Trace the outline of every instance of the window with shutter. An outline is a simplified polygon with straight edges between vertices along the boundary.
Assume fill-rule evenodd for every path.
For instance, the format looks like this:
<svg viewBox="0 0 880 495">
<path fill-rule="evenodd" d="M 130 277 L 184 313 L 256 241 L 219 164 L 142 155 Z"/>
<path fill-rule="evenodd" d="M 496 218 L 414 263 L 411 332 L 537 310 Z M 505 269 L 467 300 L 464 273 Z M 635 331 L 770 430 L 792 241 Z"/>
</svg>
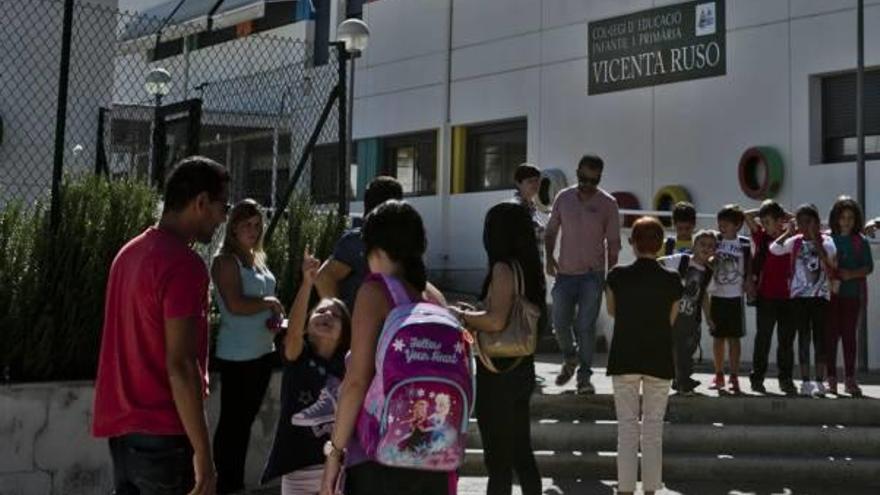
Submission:
<svg viewBox="0 0 880 495">
<path fill-rule="evenodd" d="M 822 155 L 824 163 L 849 162 L 854 161 L 856 157 L 856 72 L 846 73 L 823 77 L 821 81 L 822 108 Z M 874 69 L 866 72 L 864 78 L 864 109 L 865 151 L 866 159 L 880 159 L 880 70 Z"/>
</svg>

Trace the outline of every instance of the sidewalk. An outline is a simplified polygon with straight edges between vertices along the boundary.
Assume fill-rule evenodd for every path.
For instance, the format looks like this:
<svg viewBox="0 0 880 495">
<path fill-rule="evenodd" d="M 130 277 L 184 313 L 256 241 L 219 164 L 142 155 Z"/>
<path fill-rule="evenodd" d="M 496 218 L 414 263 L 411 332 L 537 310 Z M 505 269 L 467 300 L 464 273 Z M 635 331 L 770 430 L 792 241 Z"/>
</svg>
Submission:
<svg viewBox="0 0 880 495">
<path fill-rule="evenodd" d="M 575 379 L 561 387 L 555 386 L 555 379 L 558 373 L 561 362 L 561 356 L 554 354 L 539 354 L 536 358 L 536 373 L 543 381 L 540 389 L 540 393 L 553 395 L 558 394 L 574 394 L 576 389 Z M 701 386 L 696 389 L 698 394 L 711 397 L 727 396 L 729 393 L 709 390 L 708 388 L 714 375 L 710 356 L 704 356 L 702 363 L 698 363 L 695 367 L 693 378 L 701 382 Z M 592 382 L 596 389 L 597 394 L 613 394 L 611 379 L 606 374 L 607 354 L 596 354 L 594 360 Z M 866 398 L 880 399 L 880 373 L 874 372 L 867 374 L 858 373 L 859 383 Z M 744 362 L 741 366 L 740 385 L 744 396 L 761 396 L 751 391 L 748 375 L 752 364 Z M 775 366 L 770 364 L 770 374 L 764 383 L 769 396 L 784 396 L 779 389 L 775 374 Z M 829 396 L 823 400 L 841 400 L 846 397 L 839 397 Z M 796 379 L 794 384 L 799 385 L 801 381 Z M 840 390 L 844 388 L 841 383 Z"/>
</svg>

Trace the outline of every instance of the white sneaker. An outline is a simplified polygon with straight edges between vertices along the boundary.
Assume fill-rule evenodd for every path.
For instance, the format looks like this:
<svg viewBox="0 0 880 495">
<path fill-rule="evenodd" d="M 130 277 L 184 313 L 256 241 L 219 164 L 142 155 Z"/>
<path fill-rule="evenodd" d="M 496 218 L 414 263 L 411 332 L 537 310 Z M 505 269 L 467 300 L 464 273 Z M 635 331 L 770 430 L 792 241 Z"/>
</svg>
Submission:
<svg viewBox="0 0 880 495">
<path fill-rule="evenodd" d="M 815 388 L 813 392 L 813 397 L 824 397 L 828 391 L 823 381 L 815 381 Z"/>
<path fill-rule="evenodd" d="M 814 394 L 816 390 L 816 386 L 813 382 L 808 380 L 804 380 L 801 384 L 800 391 L 800 395 L 810 397 Z"/>
</svg>

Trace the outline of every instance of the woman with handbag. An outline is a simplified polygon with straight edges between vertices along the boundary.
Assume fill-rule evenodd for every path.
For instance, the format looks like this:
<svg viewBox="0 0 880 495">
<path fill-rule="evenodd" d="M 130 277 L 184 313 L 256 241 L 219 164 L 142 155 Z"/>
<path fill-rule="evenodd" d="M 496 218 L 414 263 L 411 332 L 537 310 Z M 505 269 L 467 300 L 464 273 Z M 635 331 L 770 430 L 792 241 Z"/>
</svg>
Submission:
<svg viewBox="0 0 880 495">
<path fill-rule="evenodd" d="M 531 218 L 527 209 L 515 203 L 503 203 L 495 206 L 487 213 L 484 225 L 483 242 L 488 256 L 489 272 L 484 282 L 482 293 L 485 309 L 481 311 L 464 308 L 453 308 L 467 329 L 475 334 L 480 359 L 477 365 L 477 389 L 476 412 L 484 453 L 484 459 L 489 475 L 487 495 L 508 495 L 512 492 L 513 474 L 515 470 L 524 495 L 537 495 L 541 493 L 541 480 L 532 449 L 530 434 L 530 398 L 535 386 L 534 357 L 538 319 L 545 304 L 545 284 L 535 237 L 532 233 Z"/>
</svg>

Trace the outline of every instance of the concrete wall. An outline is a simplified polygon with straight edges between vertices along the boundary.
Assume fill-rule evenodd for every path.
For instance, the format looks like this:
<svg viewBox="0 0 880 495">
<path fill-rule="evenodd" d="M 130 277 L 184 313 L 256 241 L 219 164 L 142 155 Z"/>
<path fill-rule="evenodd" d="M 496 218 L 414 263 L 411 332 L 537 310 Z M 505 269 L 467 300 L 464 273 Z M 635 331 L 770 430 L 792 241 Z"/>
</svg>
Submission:
<svg viewBox="0 0 880 495">
<path fill-rule="evenodd" d="M 648 209 L 656 189 L 673 183 L 689 188 L 699 212 L 713 213 L 725 203 L 737 202 L 750 207 L 756 205 L 739 190 L 736 165 L 743 150 L 756 144 L 777 147 L 785 162 L 785 181 L 777 198 L 789 208 L 809 200 L 826 213 L 837 194 L 855 194 L 855 163 L 816 165 L 817 142 L 811 124 L 818 116 L 819 101 L 810 92 L 816 76 L 856 68 L 855 0 L 727 0 L 727 76 L 591 96 L 587 95 L 587 22 L 677 2 L 669 0 L 384 0 L 367 4 L 364 17 L 371 27 L 370 45 L 359 63 L 354 114 L 354 138 L 373 137 L 426 129 L 439 129 L 438 194 L 412 200 L 425 217 L 429 233 L 428 265 L 459 291 L 477 288 L 486 263 L 480 239 L 484 212 L 495 202 L 509 194 L 500 192 L 448 195 L 450 126 L 522 117 L 528 120 L 528 159 L 545 168 L 562 168 L 572 180 L 577 159 L 585 152 L 599 153 L 607 163 L 602 185 L 609 191 L 632 191 Z M 880 163 L 868 162 L 868 211 L 880 215 L 880 194 L 874 194 L 870 186 L 880 182 Z M 866 66 L 880 66 L 880 30 L 866 29 Z M 865 26 L 880 25 L 880 0 L 866 0 Z M 872 367 L 880 367 L 880 337 L 871 337 Z M 880 305 L 872 304 L 870 321 L 880 321 Z M 751 356 L 751 338 L 746 338 L 743 356 Z"/>
<path fill-rule="evenodd" d="M 112 468 L 106 440 L 91 437 L 92 407 L 94 392 L 93 382 L 62 382 L 54 383 L 0 386 L 0 495 L 89 495 L 112 492 Z M 252 428 L 246 467 L 246 485 L 256 487 L 271 446 L 279 413 L 280 373 L 275 373 L 259 414 Z M 212 435 L 219 415 L 219 378 L 212 377 L 212 392 L 208 404 L 210 431 Z"/>
</svg>

